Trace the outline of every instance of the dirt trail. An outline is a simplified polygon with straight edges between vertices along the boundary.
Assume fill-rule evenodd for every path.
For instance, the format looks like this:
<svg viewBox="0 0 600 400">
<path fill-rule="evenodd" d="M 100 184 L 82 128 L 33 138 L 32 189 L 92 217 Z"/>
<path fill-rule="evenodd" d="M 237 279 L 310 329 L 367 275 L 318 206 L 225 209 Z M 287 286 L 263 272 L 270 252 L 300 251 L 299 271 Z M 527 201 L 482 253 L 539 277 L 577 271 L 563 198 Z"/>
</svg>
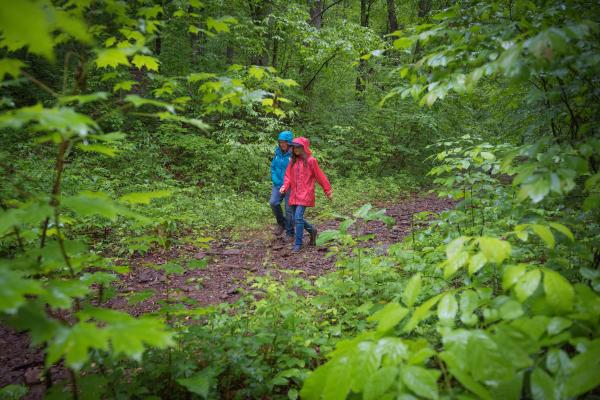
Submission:
<svg viewBox="0 0 600 400">
<path fill-rule="evenodd" d="M 195 306 L 201 306 L 234 301 L 240 296 L 239 289 L 243 287 L 249 274 L 262 275 L 269 273 L 276 276 L 282 276 L 277 270 L 288 269 L 302 270 L 306 278 L 313 279 L 334 269 L 335 260 L 331 257 L 326 258 L 326 248 L 306 246 L 300 254 L 291 256 L 291 244 L 274 237 L 271 228 L 264 231 L 251 231 L 241 240 L 235 241 L 225 238 L 213 241 L 209 249 L 187 246 L 174 247 L 167 252 L 155 252 L 142 256 L 132 257 L 129 261 L 130 273 L 115 283 L 118 295 L 102 305 L 115 309 L 125 310 L 135 315 L 158 310 L 161 306 L 160 302 L 165 299 L 167 279 L 163 273 L 147 266 L 153 264 L 162 264 L 175 259 L 208 260 L 204 269 L 188 269 L 181 275 L 173 277 L 167 284 L 176 290 L 171 299 L 180 299 Z M 0 387 L 11 383 L 29 385 L 31 390 L 27 398 L 41 398 L 44 386 L 39 378 L 43 365 L 43 352 L 30 349 L 27 333 L 17 333 L 0 324 Z M 412 215 L 424 211 L 438 213 L 453 206 L 453 202 L 433 195 L 420 195 L 416 194 L 398 199 L 389 206 L 379 204 L 379 208 L 387 208 L 386 214 L 396 219 L 396 225 L 388 230 L 382 222 L 373 221 L 366 224 L 366 233 L 374 234 L 374 238 L 367 245 L 385 248 L 390 244 L 398 242 L 410 233 Z M 129 304 L 126 294 L 152 289 L 156 295 L 136 304 Z M 315 225 L 320 232 L 329 229 L 336 229 L 340 221 L 328 221 Z M 64 370 L 59 366 L 52 369 L 51 373 L 54 380 L 65 378 Z"/>
</svg>

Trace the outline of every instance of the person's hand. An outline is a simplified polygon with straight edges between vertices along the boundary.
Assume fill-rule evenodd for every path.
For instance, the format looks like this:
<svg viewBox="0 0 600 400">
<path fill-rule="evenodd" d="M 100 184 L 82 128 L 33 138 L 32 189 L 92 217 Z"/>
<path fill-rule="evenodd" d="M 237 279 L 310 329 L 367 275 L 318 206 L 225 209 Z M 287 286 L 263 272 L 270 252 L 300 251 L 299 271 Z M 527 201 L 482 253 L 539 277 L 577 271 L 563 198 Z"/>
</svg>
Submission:
<svg viewBox="0 0 600 400">
<path fill-rule="evenodd" d="M 326 193 L 326 198 L 327 196 L 328 200 L 332 201 L 333 200 L 333 196 L 332 192 L 328 192 L 330 193 Z"/>
<path fill-rule="evenodd" d="M 283 187 L 282 186 L 279 190 L 280 195 L 281 194 L 284 194 L 286 191 L 287 190 Z"/>
</svg>

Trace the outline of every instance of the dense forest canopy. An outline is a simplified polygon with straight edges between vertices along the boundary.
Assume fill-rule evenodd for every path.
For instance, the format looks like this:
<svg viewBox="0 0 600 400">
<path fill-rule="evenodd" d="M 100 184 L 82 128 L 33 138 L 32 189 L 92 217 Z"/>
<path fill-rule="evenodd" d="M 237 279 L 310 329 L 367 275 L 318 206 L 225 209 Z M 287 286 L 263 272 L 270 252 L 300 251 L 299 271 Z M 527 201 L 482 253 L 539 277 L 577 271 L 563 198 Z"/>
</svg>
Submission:
<svg viewBox="0 0 600 400">
<path fill-rule="evenodd" d="M 103 0 L 24 0 L 0 2 L 0 319 L 1 334 L 0 398 L 199 398 L 408 399 L 469 398 L 536 399 L 597 398 L 600 385 L 600 3 L 596 1 L 442 0 Z M 322 225 L 316 249 L 294 256 L 265 233 L 271 219 L 269 167 L 280 131 L 306 137 L 334 189 L 331 203 L 318 192 L 316 208 L 307 212 Z M 228 257 L 238 257 L 228 273 L 221 274 Z M 202 295 L 213 290 L 223 295 L 215 299 Z"/>
</svg>

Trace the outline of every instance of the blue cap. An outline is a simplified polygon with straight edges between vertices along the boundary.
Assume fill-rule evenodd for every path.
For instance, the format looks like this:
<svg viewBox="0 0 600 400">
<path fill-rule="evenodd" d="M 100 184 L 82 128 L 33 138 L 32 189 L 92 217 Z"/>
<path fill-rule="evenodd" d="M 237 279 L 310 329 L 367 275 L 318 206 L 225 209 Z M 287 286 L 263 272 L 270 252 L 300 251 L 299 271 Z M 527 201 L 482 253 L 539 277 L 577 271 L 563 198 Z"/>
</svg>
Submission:
<svg viewBox="0 0 600 400">
<path fill-rule="evenodd" d="M 284 131 L 280 132 L 278 137 L 278 141 L 285 141 L 289 144 L 291 145 L 293 140 L 293 133 L 290 131 Z"/>
</svg>

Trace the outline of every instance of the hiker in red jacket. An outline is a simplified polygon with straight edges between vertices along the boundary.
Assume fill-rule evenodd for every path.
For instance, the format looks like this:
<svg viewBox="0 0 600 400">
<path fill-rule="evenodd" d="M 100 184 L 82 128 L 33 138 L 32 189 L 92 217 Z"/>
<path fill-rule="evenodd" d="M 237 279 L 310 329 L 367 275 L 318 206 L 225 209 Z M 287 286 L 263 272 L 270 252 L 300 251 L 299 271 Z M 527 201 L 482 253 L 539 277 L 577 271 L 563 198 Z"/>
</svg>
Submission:
<svg viewBox="0 0 600 400">
<path fill-rule="evenodd" d="M 315 203 L 315 179 L 323 189 L 327 197 L 331 200 L 332 196 L 331 186 L 327 178 L 320 168 L 316 159 L 313 157 L 309 147 L 310 143 L 308 138 L 300 137 L 293 140 L 292 144 L 293 148 L 292 158 L 286 170 L 284 178 L 284 182 L 280 190 L 282 194 L 291 189 L 291 193 L 289 203 L 292 207 L 292 214 L 294 218 L 295 228 L 295 240 L 292 252 L 296 253 L 300 251 L 302 247 L 303 230 L 306 229 L 310 235 L 310 245 L 316 245 L 317 229 L 304 220 L 304 214 L 306 207 L 314 207 Z"/>
</svg>

